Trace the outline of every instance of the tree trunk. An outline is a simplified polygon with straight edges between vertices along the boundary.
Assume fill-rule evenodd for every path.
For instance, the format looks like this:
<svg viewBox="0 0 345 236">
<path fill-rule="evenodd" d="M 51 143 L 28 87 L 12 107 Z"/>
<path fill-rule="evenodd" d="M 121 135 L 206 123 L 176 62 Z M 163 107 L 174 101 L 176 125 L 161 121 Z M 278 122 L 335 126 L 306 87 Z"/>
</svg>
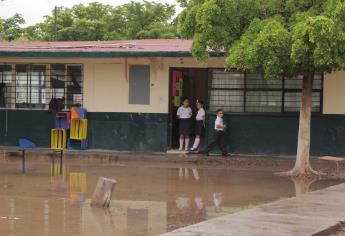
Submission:
<svg viewBox="0 0 345 236">
<path fill-rule="evenodd" d="M 314 73 L 307 74 L 303 78 L 303 83 L 302 98 L 300 110 L 299 128 L 298 137 L 298 144 L 296 160 L 294 168 L 290 171 L 290 175 L 295 176 L 303 176 L 317 173 L 311 168 L 309 160 L 310 156 L 310 145 L 311 123 L 312 97 L 312 92 Z"/>
</svg>

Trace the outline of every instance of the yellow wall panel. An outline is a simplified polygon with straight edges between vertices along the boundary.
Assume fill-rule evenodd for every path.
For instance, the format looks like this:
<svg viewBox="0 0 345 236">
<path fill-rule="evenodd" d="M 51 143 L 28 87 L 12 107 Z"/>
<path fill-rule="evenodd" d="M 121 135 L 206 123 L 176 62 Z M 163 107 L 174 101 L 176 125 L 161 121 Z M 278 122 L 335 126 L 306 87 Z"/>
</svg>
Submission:
<svg viewBox="0 0 345 236">
<path fill-rule="evenodd" d="M 88 63 L 87 66 L 92 68 L 89 69 L 90 73 L 90 78 L 88 78 L 88 84 L 90 84 L 84 94 L 85 98 L 85 106 L 88 110 L 92 112 L 121 111 L 123 106 L 124 93 L 125 83 L 125 65 L 112 63 L 106 64 L 94 64 Z"/>
<path fill-rule="evenodd" d="M 345 71 L 339 71 L 332 74 L 326 74 L 324 78 L 324 84 L 323 105 L 323 113 L 326 114 L 345 114 Z"/>
</svg>

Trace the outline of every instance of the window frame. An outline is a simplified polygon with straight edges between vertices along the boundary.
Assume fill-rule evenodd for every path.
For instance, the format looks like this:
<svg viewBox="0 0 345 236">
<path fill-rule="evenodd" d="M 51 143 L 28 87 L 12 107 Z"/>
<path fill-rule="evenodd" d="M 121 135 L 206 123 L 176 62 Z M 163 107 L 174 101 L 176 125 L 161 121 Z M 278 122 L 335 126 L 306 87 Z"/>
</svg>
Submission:
<svg viewBox="0 0 345 236">
<path fill-rule="evenodd" d="M 80 75 L 81 77 L 79 82 L 80 88 L 81 100 L 81 104 L 85 103 L 84 102 L 84 78 L 85 80 L 84 71 L 85 68 L 83 63 L 63 63 L 59 62 L 53 63 L 49 63 L 43 62 L 39 63 L 25 62 L 1 62 L 0 65 L 5 66 L 11 66 L 12 70 L 11 74 L 12 78 L 11 84 L 7 88 L 11 90 L 10 94 L 5 99 L 11 101 L 4 104 L 6 105 L 0 107 L 0 110 L 47 110 L 51 99 L 56 97 L 52 83 L 52 65 L 60 64 L 64 66 L 64 80 L 62 81 L 63 85 L 63 95 L 65 99 L 65 105 L 62 109 L 68 109 L 74 101 L 68 101 L 67 95 L 68 93 L 68 86 L 74 82 L 69 80 L 68 67 L 71 66 L 79 66 L 81 71 Z M 26 86 L 28 91 L 33 92 L 31 91 L 37 87 L 38 91 L 38 103 L 31 103 L 31 102 L 23 104 L 17 102 L 17 93 L 18 81 L 17 77 L 20 72 L 16 70 L 16 66 L 26 65 L 27 71 L 24 72 L 28 78 Z M 36 71 L 33 68 L 36 66 L 44 66 L 45 70 L 43 76 L 43 84 L 39 83 L 36 87 L 32 85 L 32 81 L 31 74 Z M 28 101 L 35 100 L 36 98 L 31 95 L 25 98 Z"/>
<path fill-rule="evenodd" d="M 302 93 L 302 88 L 286 88 L 285 81 L 291 78 L 286 77 L 281 77 L 282 83 L 281 88 L 248 88 L 247 84 L 247 75 L 252 73 L 242 72 L 234 70 L 228 71 L 231 73 L 239 73 L 243 74 L 244 83 L 243 88 L 212 88 L 213 72 L 215 70 L 224 70 L 224 68 L 209 68 L 208 79 L 208 97 L 207 106 L 210 112 L 214 112 L 210 110 L 211 106 L 210 102 L 211 94 L 211 90 L 219 91 L 223 90 L 228 91 L 243 91 L 243 105 L 242 112 L 225 111 L 225 113 L 234 114 L 271 114 L 275 115 L 282 114 L 295 114 L 299 113 L 299 109 L 296 111 L 287 111 L 285 108 L 285 97 L 286 93 Z M 279 112 L 270 111 L 264 112 L 257 112 L 247 111 L 247 92 L 253 92 L 257 91 L 260 92 L 262 91 L 267 92 L 281 92 L 281 108 Z M 318 111 L 312 111 L 313 114 L 323 114 L 323 102 L 324 80 L 324 73 L 319 73 L 321 78 L 320 79 L 321 81 L 320 88 L 313 88 L 312 93 L 319 93 L 320 100 L 319 103 L 320 107 Z"/>
<path fill-rule="evenodd" d="M 39 63 L 35 64 L 27 63 L 14 63 L 12 68 L 14 68 L 15 83 L 14 94 L 15 92 L 14 99 L 15 103 L 14 104 L 14 109 L 33 109 L 40 110 L 44 109 L 45 105 L 42 101 L 43 97 L 42 94 L 42 90 L 46 88 L 45 84 L 48 77 L 47 70 L 47 64 Z M 26 91 L 27 96 L 26 97 L 26 102 L 21 103 L 19 102 L 20 98 L 18 98 L 18 94 L 20 94 L 17 89 L 21 87 L 20 82 L 24 82 L 19 80 L 18 81 L 18 76 L 23 76 L 18 73 L 25 73 L 26 77 L 26 83 L 23 83 L 22 86 Z M 33 69 L 35 67 L 39 67 L 44 65 L 45 71 L 44 69 L 43 76 L 39 74 L 39 78 L 37 86 L 33 85 L 33 81 L 35 81 L 33 78 L 33 73 L 38 72 Z M 15 68 L 18 66 L 26 66 L 26 72 L 19 71 Z M 37 98 L 33 95 L 36 93 L 32 92 L 36 89 L 38 89 Z M 37 99 L 37 103 L 31 102 Z M 41 83 L 43 78 L 43 84 Z"/>
</svg>

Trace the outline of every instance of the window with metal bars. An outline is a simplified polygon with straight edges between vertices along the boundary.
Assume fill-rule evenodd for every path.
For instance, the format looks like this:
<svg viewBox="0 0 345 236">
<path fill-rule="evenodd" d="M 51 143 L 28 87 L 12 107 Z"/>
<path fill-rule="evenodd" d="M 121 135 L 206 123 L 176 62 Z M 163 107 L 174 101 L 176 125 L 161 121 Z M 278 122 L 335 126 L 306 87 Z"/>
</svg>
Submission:
<svg viewBox="0 0 345 236">
<path fill-rule="evenodd" d="M 211 70 L 209 82 L 209 111 L 215 111 L 220 108 L 227 112 L 236 112 L 241 113 L 246 112 L 250 113 L 261 112 L 270 112 L 274 113 L 281 112 L 298 112 L 300 107 L 302 88 L 302 76 L 291 78 L 284 78 L 272 80 L 265 80 L 261 75 L 255 74 L 236 72 L 229 72 L 219 69 Z M 316 74 L 314 79 L 312 105 L 312 112 L 321 112 L 322 102 L 323 76 L 320 74 Z"/>
<path fill-rule="evenodd" d="M 0 108 L 35 109 L 47 109 L 52 99 L 60 99 L 65 106 L 64 108 L 68 108 L 75 104 L 79 104 L 82 105 L 83 95 L 83 69 L 82 65 L 76 64 L 21 64 L 0 64 Z"/>
</svg>

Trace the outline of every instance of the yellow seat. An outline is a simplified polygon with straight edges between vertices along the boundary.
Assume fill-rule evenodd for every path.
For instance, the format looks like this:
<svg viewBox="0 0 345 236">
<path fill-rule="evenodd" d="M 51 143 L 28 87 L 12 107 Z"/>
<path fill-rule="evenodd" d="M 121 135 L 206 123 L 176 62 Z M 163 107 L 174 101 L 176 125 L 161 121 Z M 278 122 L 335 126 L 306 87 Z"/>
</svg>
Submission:
<svg viewBox="0 0 345 236">
<path fill-rule="evenodd" d="M 87 119 L 71 119 L 70 135 L 70 139 L 77 140 L 83 140 L 87 138 Z"/>
<path fill-rule="evenodd" d="M 66 149 L 67 138 L 66 131 L 65 129 L 52 129 L 51 132 L 51 149 L 56 150 L 61 150 Z"/>
</svg>

